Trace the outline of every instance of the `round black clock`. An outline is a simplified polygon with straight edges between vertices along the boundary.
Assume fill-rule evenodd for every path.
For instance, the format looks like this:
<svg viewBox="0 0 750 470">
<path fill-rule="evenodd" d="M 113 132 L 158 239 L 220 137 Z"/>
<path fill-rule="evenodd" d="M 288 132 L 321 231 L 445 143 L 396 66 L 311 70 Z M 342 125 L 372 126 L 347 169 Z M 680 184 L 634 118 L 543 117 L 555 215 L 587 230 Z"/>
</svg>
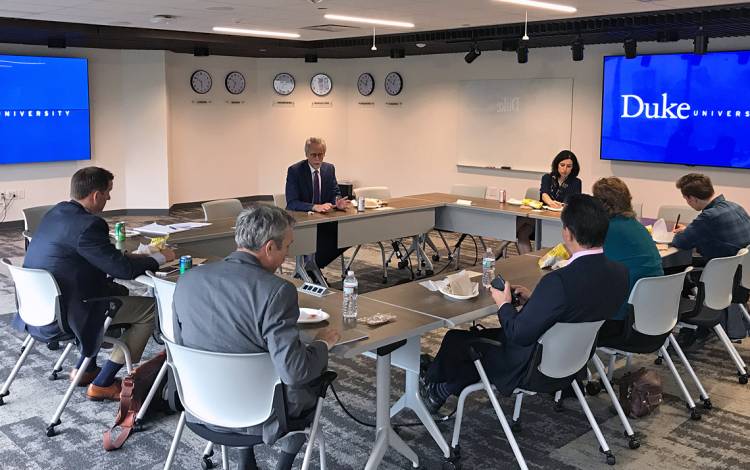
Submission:
<svg viewBox="0 0 750 470">
<path fill-rule="evenodd" d="M 226 75 L 225 81 L 225 86 L 228 92 L 235 95 L 241 94 L 245 89 L 246 85 L 246 81 L 244 75 L 238 71 L 234 71 Z"/>
<path fill-rule="evenodd" d="M 204 94 L 211 90 L 212 84 L 212 80 L 211 76 L 207 71 L 203 70 L 196 70 L 191 76 L 190 82 L 192 87 L 193 91 L 200 94 Z"/>
<path fill-rule="evenodd" d="M 273 83 L 273 87 L 275 92 L 280 95 L 285 96 L 290 94 L 294 91 L 295 85 L 295 79 L 291 74 L 287 73 L 280 73 L 275 76 Z"/>
<path fill-rule="evenodd" d="M 394 96 L 400 94 L 403 88 L 403 79 L 401 75 L 397 72 L 390 72 L 386 77 L 384 83 L 385 90 L 389 95 Z"/>
<path fill-rule="evenodd" d="M 362 73 L 359 77 L 357 81 L 357 88 L 359 92 L 362 96 L 368 96 L 372 94 L 374 90 L 375 84 L 373 75 L 369 73 Z"/>
</svg>

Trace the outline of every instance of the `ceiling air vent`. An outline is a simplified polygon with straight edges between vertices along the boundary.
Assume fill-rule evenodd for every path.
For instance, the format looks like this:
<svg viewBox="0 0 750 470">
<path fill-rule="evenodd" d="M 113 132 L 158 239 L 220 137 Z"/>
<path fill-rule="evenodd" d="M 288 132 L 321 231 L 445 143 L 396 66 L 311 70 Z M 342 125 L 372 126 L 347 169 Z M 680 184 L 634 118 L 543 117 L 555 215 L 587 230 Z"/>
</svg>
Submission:
<svg viewBox="0 0 750 470">
<path fill-rule="evenodd" d="M 362 29 L 356 26 L 333 24 L 323 24 L 319 25 L 315 25 L 299 28 L 303 30 L 308 30 L 326 32 L 336 33 L 343 32 L 360 29 Z"/>
</svg>

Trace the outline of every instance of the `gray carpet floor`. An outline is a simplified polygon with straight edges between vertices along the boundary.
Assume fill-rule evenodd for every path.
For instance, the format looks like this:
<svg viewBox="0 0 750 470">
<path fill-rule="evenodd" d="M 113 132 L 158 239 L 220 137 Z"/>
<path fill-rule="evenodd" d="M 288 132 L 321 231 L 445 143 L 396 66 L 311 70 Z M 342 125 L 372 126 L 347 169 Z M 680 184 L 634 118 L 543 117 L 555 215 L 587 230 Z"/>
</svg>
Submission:
<svg viewBox="0 0 750 470">
<path fill-rule="evenodd" d="M 29 357 L 0 410 L 0 469 L 157 469 L 163 466 L 177 420 L 177 416 L 158 412 L 150 418 L 144 431 L 133 435 L 119 452 L 104 452 L 101 433 L 113 423 L 117 404 L 87 402 L 82 389 L 74 395 L 64 414 L 58 437 L 46 438 L 44 429 L 67 385 L 67 380 L 48 381 L 47 376 L 58 354 L 41 345 Z M 629 450 L 617 417 L 611 414 L 608 396 L 603 393 L 587 399 L 617 459 L 617 468 L 720 469 L 750 469 L 750 388 L 738 384 L 730 359 L 718 341 L 711 341 L 701 350 L 688 356 L 710 394 L 714 407 L 699 421 L 691 421 L 666 366 L 653 366 L 653 357 L 637 357 L 631 367 L 654 367 L 662 376 L 666 394 L 664 403 L 653 415 L 630 422 L 643 439 L 639 450 Z M 523 401 L 523 431 L 515 435 L 530 468 L 559 469 L 608 468 L 576 399 L 565 400 L 565 412 L 553 412 L 550 396 L 534 396 Z M 464 469 L 516 468 L 513 456 L 487 398 L 480 392 L 468 399 L 461 440 Z M 374 440 L 374 429 L 352 422 L 329 393 L 323 415 L 323 430 L 327 443 L 328 469 L 363 468 Z M 340 374 L 335 386 L 342 401 L 355 416 L 368 423 L 374 422 L 375 394 L 374 360 L 363 357 L 349 360 L 333 357 L 330 367 Z M 22 336 L 8 325 L 15 310 L 14 291 L 7 272 L 0 270 L 0 379 L 5 380 L 18 356 Z M 440 469 L 442 454 L 422 426 L 398 427 L 398 432 L 420 457 L 422 469 Z M 360 252 L 353 266 L 363 292 L 382 288 L 378 245 L 366 245 Z M 199 468 L 204 442 L 186 429 L 178 452 L 175 468 Z M 21 263 L 24 252 L 20 231 L 0 231 L 0 255 Z M 410 462 L 389 449 L 382 464 L 383 469 L 411 469 Z M 259 445 L 256 451 L 261 468 L 273 468 L 278 450 Z M 389 269 L 389 285 L 412 280 L 408 269 Z M 424 349 L 435 352 L 445 329 L 428 334 L 423 341 Z M 392 400 L 396 400 L 403 387 L 403 371 L 392 370 Z M 460 266 L 468 267 L 475 261 L 474 244 L 467 239 Z M 335 288 L 340 281 L 340 266 L 335 263 L 323 272 Z M 435 263 L 436 272 L 446 265 L 446 252 L 437 233 L 430 234 L 440 248 L 441 260 Z M 450 440 L 453 419 L 438 422 L 444 436 Z M 513 399 L 501 396 L 500 403 L 508 417 L 513 411 Z M 410 411 L 394 417 L 394 422 L 408 424 L 416 419 Z M 750 339 L 736 346 L 744 358 L 750 361 Z M 183 211 L 161 221 L 196 218 L 195 212 Z M 155 219 L 146 217 L 125 217 L 130 226 Z M 160 349 L 153 341 L 147 348 L 146 358 Z M 448 414 L 456 404 L 452 399 L 442 411 Z M 488 245 L 497 249 L 499 242 L 487 240 Z M 692 394 L 697 397 L 694 385 L 687 384 Z M 130 284 L 131 290 L 138 292 L 143 288 Z M 488 319 L 486 325 L 496 325 L 496 320 Z M 456 239 L 454 234 L 448 234 L 449 243 Z M 617 376 L 629 369 L 621 368 Z"/>
</svg>

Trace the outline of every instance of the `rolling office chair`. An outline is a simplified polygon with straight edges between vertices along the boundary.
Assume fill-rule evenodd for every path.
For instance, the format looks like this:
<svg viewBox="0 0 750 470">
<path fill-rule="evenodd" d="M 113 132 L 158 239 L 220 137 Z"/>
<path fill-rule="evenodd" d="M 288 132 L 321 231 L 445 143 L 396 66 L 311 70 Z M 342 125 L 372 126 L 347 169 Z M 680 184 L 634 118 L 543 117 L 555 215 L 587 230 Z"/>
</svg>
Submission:
<svg viewBox="0 0 750 470">
<path fill-rule="evenodd" d="M 664 205 L 659 207 L 657 214 L 657 219 L 661 218 L 667 221 L 675 222 L 679 215 L 680 221 L 686 225 L 693 221 L 701 212 L 696 211 L 687 205 Z"/>
<path fill-rule="evenodd" d="M 688 267 L 685 271 L 670 275 L 638 279 L 628 299 L 628 316 L 625 329 L 619 338 L 600 338 L 597 351 L 609 356 L 609 365 L 605 376 L 611 381 L 613 376 L 617 355 L 629 358 L 634 354 L 649 354 L 659 351 L 666 362 L 687 404 L 692 419 L 700 419 L 700 415 L 667 350 L 667 344 L 671 344 L 699 391 L 701 400 L 705 409 L 711 409 L 712 405 L 709 397 L 672 333 L 677 323 L 681 294 L 686 274 L 694 268 Z M 600 376 L 605 374 L 602 362 L 595 354 L 593 360 Z M 618 403 L 617 397 L 610 393 L 613 404 Z"/>
<path fill-rule="evenodd" d="M 185 409 L 181 414 L 164 468 L 170 470 L 185 426 L 204 439 L 221 446 L 223 469 L 229 470 L 227 447 L 252 447 L 263 442 L 261 436 L 214 431 L 204 424 L 186 422 L 187 413 L 204 423 L 225 428 L 236 429 L 246 428 L 264 423 L 272 416 L 277 416 L 282 433 L 288 434 L 303 432 L 309 436 L 301 469 L 309 469 L 313 445 L 318 442 L 322 470 L 326 468 L 324 441 L 319 427 L 323 402 L 327 389 L 337 376 L 334 372 L 325 372 L 322 378 L 323 383 L 314 411 L 312 423 L 308 425 L 306 419 L 294 420 L 287 417 L 284 388 L 268 353 L 242 354 L 215 353 L 188 348 L 167 340 L 167 362 L 174 375 L 180 399 Z M 206 371 L 222 371 L 213 375 L 211 380 L 206 380 Z"/>
<path fill-rule="evenodd" d="M 603 321 L 578 323 L 556 323 L 539 339 L 529 367 L 520 387 L 512 391 L 516 398 L 513 419 L 513 429 L 520 430 L 520 412 L 523 396 L 539 393 L 556 393 L 555 402 L 559 401 L 562 389 L 572 386 L 600 446 L 600 451 L 604 453 L 608 464 L 613 466 L 615 458 L 607 444 L 576 380 L 584 376 L 587 363 L 594 353 L 596 338 Z M 475 366 L 479 372 L 481 382 L 465 388 L 459 396 L 452 441 L 455 455 L 461 456 L 458 445 L 465 401 L 468 395 L 483 388 L 487 392 L 521 468 L 526 468 L 517 446 L 510 427 L 504 417 L 480 361 L 481 355 L 476 352 L 476 346 L 483 345 L 491 349 L 496 347 L 503 348 L 501 343 L 486 339 L 478 339 L 473 342 L 472 351 Z"/>
<path fill-rule="evenodd" d="M 285 193 L 276 193 L 274 194 L 273 195 L 273 202 L 275 206 L 282 209 L 286 209 L 287 203 L 286 197 Z"/>
<path fill-rule="evenodd" d="M 221 219 L 236 218 L 243 209 L 243 206 L 239 199 L 221 199 L 202 203 L 201 205 L 204 212 L 204 221 L 209 222 Z"/>
<path fill-rule="evenodd" d="M 62 333 L 49 340 L 29 335 L 22 353 L 5 382 L 0 390 L 0 405 L 4 404 L 3 398 L 10 394 L 10 387 L 34 346 L 36 342 L 47 342 L 52 341 L 67 342 L 65 349 L 55 365 L 50 378 L 54 380 L 76 341 L 75 335 L 70 331 L 65 316 L 61 311 L 60 300 L 61 293 L 53 276 L 45 270 L 26 268 L 15 266 L 6 258 L 1 261 L 6 265 L 15 284 L 19 315 L 26 324 L 33 326 L 43 326 L 56 322 Z M 63 397 L 46 429 L 46 434 L 49 438 L 55 435 L 55 427 L 61 424 L 60 418 L 72 395 L 93 357 L 85 358 Z M 89 299 L 88 302 L 103 301 L 109 304 L 105 314 L 106 318 L 102 328 L 103 333 L 107 331 L 123 301 L 117 296 L 97 299 Z M 103 341 L 123 350 L 128 373 L 132 372 L 132 363 L 129 350 L 125 344 L 117 339 L 102 335 Z"/>
<path fill-rule="evenodd" d="M 641 202 L 632 202 L 632 206 L 635 213 L 637 219 L 641 219 L 643 216 L 643 203 Z"/>
<path fill-rule="evenodd" d="M 42 206 L 30 207 L 22 209 L 22 212 L 24 220 L 24 229 L 23 234 L 25 246 L 25 249 L 28 249 L 28 246 L 36 230 L 44 216 L 55 205 L 44 205 Z"/>
<path fill-rule="evenodd" d="M 711 259 L 703 269 L 698 285 L 698 292 L 695 299 L 681 299 L 679 323 L 679 327 L 695 328 L 699 327 L 712 328 L 723 344 L 735 364 L 740 384 L 748 384 L 747 366 L 731 342 L 721 324 L 722 314 L 733 302 L 733 291 L 736 285 L 738 268 L 749 252 L 747 248 L 743 248 L 734 256 Z"/>
</svg>

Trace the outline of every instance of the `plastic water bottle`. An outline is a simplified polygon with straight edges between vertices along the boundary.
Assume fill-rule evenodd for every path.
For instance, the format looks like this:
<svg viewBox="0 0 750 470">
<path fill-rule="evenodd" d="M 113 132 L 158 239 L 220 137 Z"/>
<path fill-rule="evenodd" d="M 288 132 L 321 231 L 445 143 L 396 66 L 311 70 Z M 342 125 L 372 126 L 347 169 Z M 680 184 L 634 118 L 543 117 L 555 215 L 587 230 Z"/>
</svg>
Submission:
<svg viewBox="0 0 750 470">
<path fill-rule="evenodd" d="M 343 283 L 343 305 L 342 314 L 344 318 L 356 318 L 358 313 L 358 307 L 357 303 L 358 293 L 358 282 L 352 270 L 348 271 Z"/>
<path fill-rule="evenodd" d="M 494 277 L 495 273 L 495 258 L 494 254 L 490 248 L 487 248 L 482 261 L 482 283 L 485 288 L 489 288 Z"/>
</svg>

